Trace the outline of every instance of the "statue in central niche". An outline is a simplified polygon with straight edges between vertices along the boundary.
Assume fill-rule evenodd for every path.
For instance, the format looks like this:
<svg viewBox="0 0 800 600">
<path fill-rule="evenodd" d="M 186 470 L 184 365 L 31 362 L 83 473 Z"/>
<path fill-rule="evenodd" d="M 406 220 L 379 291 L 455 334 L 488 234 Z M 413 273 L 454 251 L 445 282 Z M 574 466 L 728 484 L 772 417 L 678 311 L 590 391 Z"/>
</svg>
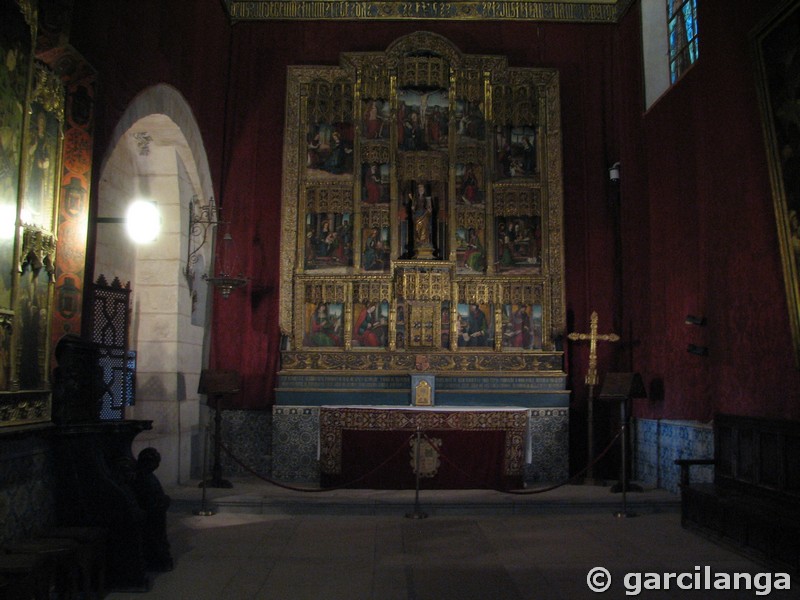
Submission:
<svg viewBox="0 0 800 600">
<path fill-rule="evenodd" d="M 409 231 L 414 233 L 409 236 L 407 252 L 408 257 L 421 258 L 433 258 L 438 257 L 438 248 L 436 232 L 436 217 L 438 209 L 438 199 L 431 195 L 428 185 L 421 183 L 412 184 L 412 189 L 407 194 L 405 205 L 407 218 L 409 226 Z"/>
</svg>

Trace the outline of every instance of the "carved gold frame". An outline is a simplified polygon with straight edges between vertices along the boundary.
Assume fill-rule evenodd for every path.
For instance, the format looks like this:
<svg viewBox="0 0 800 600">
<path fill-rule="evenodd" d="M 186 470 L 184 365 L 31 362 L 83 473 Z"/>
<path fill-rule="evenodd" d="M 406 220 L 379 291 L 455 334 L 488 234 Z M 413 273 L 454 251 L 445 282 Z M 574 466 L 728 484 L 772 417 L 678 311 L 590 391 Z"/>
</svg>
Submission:
<svg viewBox="0 0 800 600">
<path fill-rule="evenodd" d="M 294 66 L 288 68 L 283 166 L 280 295 L 280 325 L 291 349 L 283 352 L 283 369 L 407 370 L 417 368 L 418 360 L 408 354 L 425 354 L 424 364 L 440 370 L 474 370 L 499 372 L 507 370 L 562 371 L 561 354 L 556 345 L 566 326 L 564 280 L 562 162 L 559 81 L 557 70 L 510 67 L 504 57 L 464 55 L 445 38 L 428 32 L 418 32 L 397 40 L 384 52 L 343 54 L 339 66 Z M 540 211 L 542 231 L 542 263 L 537 273 L 498 273 L 494 267 L 494 244 L 487 241 L 487 269 L 482 275 L 456 273 L 455 226 L 448 229 L 447 255 L 438 260 L 400 259 L 398 216 L 402 181 L 443 177 L 449 190 L 448 217 L 452 225 L 475 208 L 458 206 L 453 196 L 455 185 L 455 162 L 466 156 L 482 161 L 491 171 L 494 158 L 493 124 L 512 122 L 516 119 L 535 121 L 539 128 L 540 169 L 535 176 L 488 181 L 482 218 L 493 228 L 495 194 L 505 215 L 523 214 L 524 206 Z M 362 92 L 391 98 L 394 111 L 397 86 L 420 77 L 438 78 L 431 85 L 446 85 L 451 91 L 451 106 L 457 96 L 486 104 L 486 140 L 458 143 L 451 134 L 448 149 L 438 152 L 399 153 L 393 137 L 386 141 L 360 139 Z M 392 234 L 391 267 L 385 272 L 362 272 L 356 251 L 352 266 L 305 270 L 305 210 L 308 205 L 324 205 L 328 211 L 352 213 L 353 248 L 360 250 L 362 225 L 366 219 L 388 219 Z M 545 345 L 537 356 L 522 358 L 496 340 L 494 347 L 471 349 L 472 359 L 451 356 L 467 352 L 455 346 L 458 303 L 478 303 L 493 307 L 496 328 L 501 326 L 503 304 L 534 303 L 542 304 Z M 355 132 L 353 175 L 321 176 L 306 170 L 306 127 L 317 108 L 316 89 L 349 86 L 353 86 L 352 113 Z M 421 308 L 430 302 L 450 302 L 451 348 L 395 346 L 397 318 L 395 299 L 401 297 Z M 388 347 L 368 353 L 350 346 L 354 302 L 390 302 Z M 307 303 L 343 303 L 343 322 L 344 344 L 334 348 L 303 347 Z M 360 165 L 366 156 L 388 156 L 393 166 L 389 206 L 362 208 Z M 438 55 L 449 68 L 442 72 L 440 64 L 409 64 L 408 57 Z M 442 322 L 433 317 L 436 328 Z"/>
<path fill-rule="evenodd" d="M 786 183 L 792 175 L 796 181 L 800 149 L 800 121 L 790 119 L 795 115 L 800 99 L 794 76 L 789 70 L 800 68 L 800 42 L 795 35 L 800 23 L 800 4 L 787 1 L 778 6 L 751 34 L 752 45 L 755 56 L 757 84 L 774 206 L 795 357 L 795 365 L 800 368 L 800 194 L 797 189 L 787 189 Z M 794 104 L 789 111 L 780 102 Z M 794 134 L 787 135 L 791 128 Z"/>
</svg>

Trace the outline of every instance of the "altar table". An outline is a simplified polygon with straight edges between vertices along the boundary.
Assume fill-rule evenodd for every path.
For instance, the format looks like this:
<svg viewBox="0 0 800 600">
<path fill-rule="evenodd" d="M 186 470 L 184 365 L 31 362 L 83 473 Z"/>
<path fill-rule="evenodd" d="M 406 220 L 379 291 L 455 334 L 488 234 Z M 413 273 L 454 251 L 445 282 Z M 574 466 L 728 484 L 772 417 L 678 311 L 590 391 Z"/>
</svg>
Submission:
<svg viewBox="0 0 800 600">
<path fill-rule="evenodd" d="M 381 489 L 413 489 L 417 483 L 415 467 L 420 464 L 420 489 L 514 489 L 523 487 L 525 455 L 529 414 L 527 408 L 507 407 L 478 408 L 474 407 L 443 407 L 427 408 L 387 406 L 321 406 L 320 411 L 320 482 L 323 487 L 351 487 Z M 420 447 L 420 463 L 416 461 L 415 450 Z"/>
</svg>

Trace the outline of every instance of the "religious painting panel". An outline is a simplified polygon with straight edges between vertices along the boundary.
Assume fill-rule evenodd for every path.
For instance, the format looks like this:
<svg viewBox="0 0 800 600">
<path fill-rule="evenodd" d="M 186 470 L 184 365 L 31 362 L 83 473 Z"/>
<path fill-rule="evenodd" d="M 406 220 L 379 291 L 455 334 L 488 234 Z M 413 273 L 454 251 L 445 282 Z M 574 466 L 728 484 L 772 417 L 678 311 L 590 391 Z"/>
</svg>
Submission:
<svg viewBox="0 0 800 600">
<path fill-rule="evenodd" d="M 459 137 L 459 141 L 485 141 L 486 135 L 486 123 L 483 102 L 472 102 L 460 99 L 456 101 L 455 112 L 455 120 L 457 124 L 457 134 Z"/>
<path fill-rule="evenodd" d="M 353 262 L 352 235 L 352 215 L 348 213 L 314 213 L 306 215 L 306 225 L 305 268 L 310 269 L 332 267 L 343 267 L 352 266 Z"/>
<path fill-rule="evenodd" d="M 19 195 L 19 168 L 21 159 L 28 77 L 31 60 L 32 34 L 30 25 L 26 21 L 20 8 L 13 2 L 5 2 L 0 13 L 0 126 L 0 309 L 9 311 L 12 307 L 12 274 L 14 270 L 13 248 L 16 235 L 17 206 Z M 8 388 L 0 385 L 0 390 Z M 6 337 L 11 334 L 6 330 Z"/>
<path fill-rule="evenodd" d="M 390 110 L 390 104 L 388 101 L 379 99 L 369 99 L 362 102 L 363 126 L 364 137 L 368 140 L 388 140 L 390 136 L 391 119 Z"/>
<path fill-rule="evenodd" d="M 457 260 L 457 271 L 460 273 L 480 273 L 485 272 L 487 256 L 486 258 L 485 232 L 482 226 L 471 225 L 473 226 L 461 226 L 457 229 L 456 234 L 457 246 L 456 250 Z"/>
<path fill-rule="evenodd" d="M 406 88 L 398 92 L 397 130 L 398 148 L 409 151 L 420 150 L 447 150 L 449 134 L 449 95 L 447 90 L 437 90 L 433 91 L 420 89 Z"/>
<path fill-rule="evenodd" d="M 495 157 L 496 177 L 501 178 L 534 177 L 538 173 L 537 128 L 530 126 L 508 126 L 497 126 L 495 132 Z"/>
<path fill-rule="evenodd" d="M 757 61 L 757 81 L 764 133 L 771 174 L 772 193 L 775 210 L 794 348 L 796 365 L 800 368 L 800 176 L 800 120 L 797 109 L 800 104 L 800 87 L 797 82 L 797 74 L 800 70 L 800 6 L 795 2 L 783 2 L 753 33 L 753 43 Z"/>
<path fill-rule="evenodd" d="M 470 162 L 465 164 L 457 162 L 455 172 L 456 178 L 457 200 L 457 205 L 480 205 L 484 204 L 485 198 L 485 183 L 482 165 Z"/>
<path fill-rule="evenodd" d="M 541 350 L 543 346 L 542 306 L 538 304 L 504 304 L 502 316 L 503 321 L 502 330 L 502 348 L 507 349 Z"/>
<path fill-rule="evenodd" d="M 508 274 L 528 271 L 540 274 L 542 265 L 541 254 L 541 225 L 539 216 L 518 215 L 520 216 L 497 216 L 495 220 L 496 230 L 496 263 L 497 271 Z"/>
<path fill-rule="evenodd" d="M 306 304 L 306 324 L 303 345 L 312 348 L 325 348 L 344 347 L 344 305 L 340 303 L 333 303 L 320 302 Z"/>
<path fill-rule="evenodd" d="M 388 225 L 384 226 L 379 226 L 375 225 L 366 228 L 362 230 L 362 247 L 361 265 L 363 270 L 368 271 L 384 271 L 389 268 L 390 252 L 390 246 L 389 229 Z"/>
<path fill-rule="evenodd" d="M 459 303 L 457 307 L 457 347 L 462 348 L 492 348 L 494 344 L 494 330 L 493 307 L 489 304 L 467 303 Z"/>
<path fill-rule="evenodd" d="M 49 379 L 47 371 L 47 341 L 49 306 L 50 276 L 46 268 L 26 263 L 20 276 L 19 282 L 20 286 L 17 301 L 15 328 L 19 328 L 15 333 L 19 342 L 17 374 L 20 389 L 27 390 L 43 389 Z"/>
<path fill-rule="evenodd" d="M 337 122 L 339 123 L 316 123 L 309 129 L 307 137 L 307 170 L 323 176 L 326 174 L 333 175 L 352 174 L 353 168 L 353 124 Z"/>
<path fill-rule="evenodd" d="M 380 302 L 355 303 L 353 312 L 354 318 L 351 344 L 353 348 L 385 348 L 389 340 L 389 301 Z"/>
<path fill-rule="evenodd" d="M 37 65 L 37 89 L 35 93 L 36 100 L 31 103 L 28 131 L 25 143 L 24 166 L 25 181 L 20 214 L 22 224 L 53 232 L 54 217 L 61 149 L 61 121 L 63 117 L 63 95 L 60 101 L 52 96 L 60 92 L 49 88 L 53 83 L 54 76 L 42 65 Z"/>
<path fill-rule="evenodd" d="M 383 204 L 389 204 L 390 186 L 390 169 L 388 163 L 382 163 L 374 162 L 362 164 L 362 202 L 370 205 Z"/>
</svg>

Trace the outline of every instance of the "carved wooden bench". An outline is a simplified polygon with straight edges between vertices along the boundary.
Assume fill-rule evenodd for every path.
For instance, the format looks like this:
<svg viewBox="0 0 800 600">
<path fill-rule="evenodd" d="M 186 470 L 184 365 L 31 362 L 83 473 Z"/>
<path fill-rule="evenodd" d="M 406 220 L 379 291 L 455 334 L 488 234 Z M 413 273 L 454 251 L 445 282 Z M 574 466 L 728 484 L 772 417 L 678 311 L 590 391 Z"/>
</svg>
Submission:
<svg viewBox="0 0 800 600">
<path fill-rule="evenodd" d="M 58 540 L 70 540 L 78 544 L 76 553 L 81 575 L 81 587 L 83 595 L 87 600 L 97 598 L 104 598 L 106 594 L 105 574 L 108 531 L 104 528 L 98 527 L 55 527 L 45 532 L 43 537 Z"/>
<path fill-rule="evenodd" d="M 1 597 L 10 600 L 50 600 L 50 590 L 55 578 L 55 574 L 52 568 L 52 563 L 46 557 L 33 554 L 22 554 L 10 553 L 4 549 L 0 554 L 0 576 L 5 584 L 0 589 Z"/>
<path fill-rule="evenodd" d="M 72 540 L 66 540 L 39 538 L 32 538 L 13 543 L 6 546 L 7 553 L 12 556 L 16 555 L 21 557 L 26 555 L 44 560 L 45 564 L 41 569 L 50 579 L 49 583 L 58 598 L 73 598 L 80 590 L 80 565 L 78 561 L 78 552 L 79 544 Z"/>
<path fill-rule="evenodd" d="M 713 459 L 679 459 L 674 462 L 681 467 L 681 520 L 684 527 L 695 529 L 721 541 L 735 546 L 757 559 L 780 565 L 796 572 L 800 571 L 800 422 L 784 420 L 755 418 L 720 414 L 714 420 L 715 455 Z M 714 465 L 714 483 L 692 483 L 690 469 L 697 465 Z"/>
</svg>

